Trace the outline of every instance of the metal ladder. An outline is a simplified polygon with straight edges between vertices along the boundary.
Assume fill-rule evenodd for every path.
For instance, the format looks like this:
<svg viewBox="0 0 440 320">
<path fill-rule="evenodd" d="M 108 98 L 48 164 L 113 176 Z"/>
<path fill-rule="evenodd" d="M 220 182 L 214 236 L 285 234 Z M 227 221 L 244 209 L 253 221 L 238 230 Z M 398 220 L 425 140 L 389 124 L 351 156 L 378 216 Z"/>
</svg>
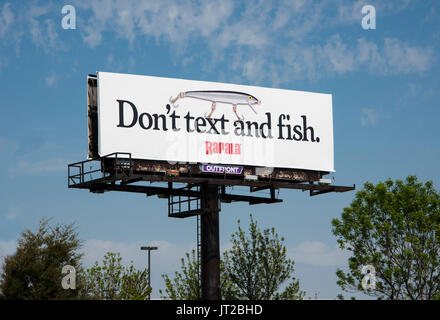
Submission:
<svg viewBox="0 0 440 320">
<path fill-rule="evenodd" d="M 196 234 L 197 240 L 196 238 L 197 250 L 197 269 L 198 289 L 198 298 L 200 301 L 201 297 L 201 228 L 200 215 L 196 215 L 196 230 L 197 236 Z"/>
</svg>

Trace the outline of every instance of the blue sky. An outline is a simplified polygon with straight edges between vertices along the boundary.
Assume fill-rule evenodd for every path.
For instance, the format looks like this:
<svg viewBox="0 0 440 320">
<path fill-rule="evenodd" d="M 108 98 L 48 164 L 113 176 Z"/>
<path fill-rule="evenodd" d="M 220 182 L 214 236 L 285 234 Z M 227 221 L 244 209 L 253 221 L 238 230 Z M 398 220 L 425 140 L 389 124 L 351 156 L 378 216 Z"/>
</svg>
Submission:
<svg viewBox="0 0 440 320">
<path fill-rule="evenodd" d="M 13 253 L 20 234 L 25 227 L 34 229 L 42 217 L 52 217 L 54 222 L 67 223 L 76 222 L 83 240 L 86 266 L 101 258 L 106 251 L 119 251 L 127 264 L 132 259 L 138 268 L 146 265 L 146 255 L 138 249 L 140 245 L 150 244 L 160 246 L 152 255 L 153 298 L 163 285 L 160 273 L 171 273 L 178 268 L 180 258 L 195 246 L 195 218 L 180 220 L 167 218 L 167 201 L 135 194 L 107 193 L 100 195 L 67 188 L 67 164 L 86 159 L 86 74 L 104 71 L 245 84 L 333 94 L 333 105 L 336 183 L 340 185 L 356 184 L 359 189 L 364 182 L 403 178 L 414 173 L 423 181 L 432 180 L 437 188 L 440 184 L 438 162 L 440 151 L 438 118 L 440 90 L 439 64 L 440 8 L 438 1 L 403 0 L 399 1 L 305 1 L 93 1 L 86 1 L 0 1 L 0 166 L 3 170 L 0 181 L 0 257 Z M 354 196 L 354 192 L 309 197 L 307 193 L 282 190 L 279 195 L 285 202 L 274 205 L 223 204 L 220 219 L 221 246 L 228 249 L 230 236 L 236 229 L 237 218 L 247 225 L 251 212 L 263 228 L 273 227 L 285 238 L 290 257 L 296 261 L 295 274 L 309 297 L 334 298 L 341 291 L 336 284 L 335 269 L 346 267 L 347 253 L 340 251 L 331 232 L 330 220 L 339 216 Z M 376 30 L 363 30 L 361 8 L 368 3 L 376 8 Z M 67 3 L 76 8 L 76 30 L 63 30 L 61 9 Z"/>
</svg>

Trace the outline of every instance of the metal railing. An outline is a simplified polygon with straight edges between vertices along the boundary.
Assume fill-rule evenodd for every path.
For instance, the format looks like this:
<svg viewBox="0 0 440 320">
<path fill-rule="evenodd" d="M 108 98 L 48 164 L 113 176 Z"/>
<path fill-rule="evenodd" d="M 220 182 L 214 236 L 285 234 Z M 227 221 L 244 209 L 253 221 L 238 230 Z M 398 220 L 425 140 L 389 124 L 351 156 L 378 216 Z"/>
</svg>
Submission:
<svg viewBox="0 0 440 320">
<path fill-rule="evenodd" d="M 181 189 L 190 190 L 195 187 L 196 196 L 192 196 L 188 195 L 187 196 L 175 195 L 170 195 L 168 198 L 168 217 L 180 217 L 191 216 L 200 213 L 201 206 L 200 189 L 200 185 L 189 184 Z"/>
<path fill-rule="evenodd" d="M 99 179 L 104 179 L 122 171 L 132 171 L 133 163 L 130 153 L 122 152 L 115 152 L 102 157 L 90 159 L 74 163 L 68 165 L 68 186 L 70 187 L 75 186 Z"/>
</svg>

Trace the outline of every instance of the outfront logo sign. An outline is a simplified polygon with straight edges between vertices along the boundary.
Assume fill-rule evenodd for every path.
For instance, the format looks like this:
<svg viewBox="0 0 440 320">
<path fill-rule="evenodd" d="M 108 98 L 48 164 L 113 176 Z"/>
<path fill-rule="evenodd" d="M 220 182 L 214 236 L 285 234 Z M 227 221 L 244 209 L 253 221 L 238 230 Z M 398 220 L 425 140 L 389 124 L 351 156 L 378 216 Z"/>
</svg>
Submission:
<svg viewBox="0 0 440 320">
<path fill-rule="evenodd" d="M 228 174 L 241 175 L 243 171 L 243 167 L 239 166 L 226 166 L 222 165 L 206 164 L 201 164 L 199 169 L 203 172 L 208 173 L 215 173 Z"/>
<path fill-rule="evenodd" d="M 98 72 L 98 119 L 99 137 L 98 148 L 101 156 L 115 152 L 129 152 L 135 158 L 176 162 L 202 163 L 244 166 L 242 165 L 333 171 L 332 95 L 297 91 L 218 83 L 154 77 Z"/>
</svg>

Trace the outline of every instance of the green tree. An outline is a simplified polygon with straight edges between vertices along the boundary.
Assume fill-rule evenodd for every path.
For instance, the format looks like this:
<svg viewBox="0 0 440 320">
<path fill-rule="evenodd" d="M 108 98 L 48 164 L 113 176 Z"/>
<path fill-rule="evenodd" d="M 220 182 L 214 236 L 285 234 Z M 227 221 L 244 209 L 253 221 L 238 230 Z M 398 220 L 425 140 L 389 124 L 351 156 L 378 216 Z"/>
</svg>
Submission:
<svg viewBox="0 0 440 320">
<path fill-rule="evenodd" d="M 106 252 L 101 266 L 97 262 L 90 268 L 86 270 L 84 280 L 84 289 L 81 296 L 93 299 L 118 300 L 143 300 L 147 299 L 152 289 L 148 285 L 148 274 L 147 270 L 136 270 L 133 265 L 133 261 L 128 267 L 124 267 L 121 263 L 122 259 L 119 253 Z"/>
<path fill-rule="evenodd" d="M 348 261 L 349 272 L 337 271 L 338 285 L 347 292 L 362 292 L 380 299 L 434 299 L 440 295 L 440 194 L 434 189 L 432 181 L 424 183 L 419 182 L 416 176 L 408 176 L 405 181 L 399 180 L 393 181 L 389 179 L 376 185 L 368 182 L 364 184 L 364 188 L 358 192 L 349 207 L 344 208 L 341 219 L 332 219 L 333 233 L 337 236 L 340 247 L 349 250 L 352 254 Z M 362 290 L 362 279 L 366 276 L 360 272 L 365 265 L 371 265 L 375 268 L 376 286 L 375 290 Z"/>
<path fill-rule="evenodd" d="M 232 236 L 232 248 L 224 253 L 225 261 L 225 266 L 224 270 L 225 276 L 233 286 L 238 299 L 262 300 L 277 299 L 302 299 L 304 294 L 299 287 L 299 281 L 292 276 L 294 269 L 294 260 L 288 259 L 283 237 L 280 238 L 273 228 L 261 230 L 250 214 L 249 237 L 243 230 L 240 225 L 240 221 L 238 221 L 238 230 Z M 281 286 L 290 280 L 285 289 L 280 293 Z"/>
<path fill-rule="evenodd" d="M 70 265 L 75 267 L 77 274 L 81 272 L 81 266 L 80 261 L 82 254 L 78 252 L 81 246 L 81 242 L 78 238 L 78 234 L 73 224 L 68 225 L 60 224 L 53 226 L 49 226 L 49 220 L 45 218 L 40 220 L 38 228 L 36 232 L 27 229 L 21 234 L 16 252 L 5 259 L 3 266 L 0 284 L 1 291 L 4 299 L 68 299 L 77 298 L 79 290 L 81 290 L 82 283 L 77 278 L 76 285 L 77 289 L 73 290 L 72 289 L 66 290 L 62 288 L 61 282 L 64 275 L 61 272 L 64 265 Z"/>
<path fill-rule="evenodd" d="M 199 276 L 198 272 L 199 268 L 199 264 L 195 250 L 191 250 L 191 254 L 185 253 L 186 261 L 183 257 L 181 260 L 181 272 L 176 271 L 173 279 L 170 279 L 168 275 L 164 274 L 162 276 L 165 283 L 165 291 L 159 290 L 162 298 L 174 300 L 195 300 L 199 299 L 201 294 L 199 284 Z M 226 277 L 224 271 L 224 263 L 221 259 L 220 264 L 220 280 L 221 294 L 223 299 L 236 299 L 237 295 L 237 290 L 233 285 Z"/>
<path fill-rule="evenodd" d="M 199 265 L 195 250 L 192 250 L 191 254 L 186 253 L 186 262 L 184 258 L 181 259 L 181 272 L 176 271 L 174 279 L 171 280 L 168 275 L 164 274 L 161 276 L 164 280 L 165 284 L 165 291 L 159 290 L 161 297 L 165 299 L 178 300 L 194 300 L 199 299 L 199 286 L 198 269 Z"/>
<path fill-rule="evenodd" d="M 279 237 L 273 228 L 261 231 L 251 216 L 250 238 L 246 236 L 238 220 L 238 231 L 232 235 L 232 249 L 224 253 L 224 259 L 220 263 L 220 283 L 222 299 L 300 299 L 305 295 L 299 288 L 299 282 L 292 275 L 294 268 L 294 262 L 286 257 L 286 248 L 283 244 L 284 239 Z M 198 262 L 194 249 L 191 254 L 186 253 L 186 260 L 181 258 L 181 272 L 175 272 L 175 276 L 172 280 L 166 275 L 162 275 L 165 281 L 166 291 L 161 293 L 163 298 L 172 299 L 197 299 L 199 286 L 198 277 Z M 288 280 L 292 281 L 280 293 L 280 288 Z"/>
</svg>

